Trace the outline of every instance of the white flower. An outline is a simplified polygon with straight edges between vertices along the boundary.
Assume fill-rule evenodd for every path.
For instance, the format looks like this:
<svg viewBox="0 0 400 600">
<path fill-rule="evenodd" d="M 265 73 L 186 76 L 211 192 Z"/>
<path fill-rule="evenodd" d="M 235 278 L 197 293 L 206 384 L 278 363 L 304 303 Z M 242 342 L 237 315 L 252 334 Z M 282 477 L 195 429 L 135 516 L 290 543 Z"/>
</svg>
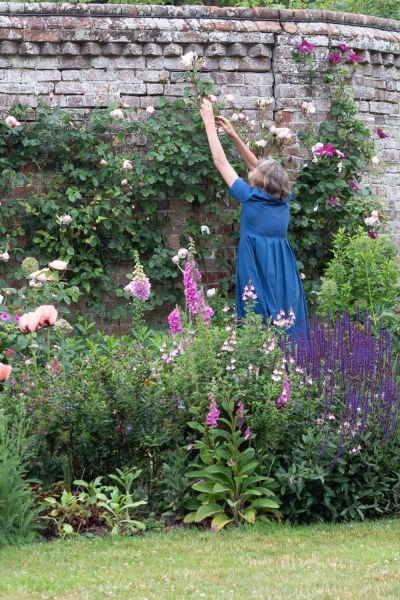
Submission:
<svg viewBox="0 0 400 600">
<path fill-rule="evenodd" d="M 340 174 L 342 171 L 343 165 L 342 161 L 339 161 L 337 165 L 337 169 Z"/>
<path fill-rule="evenodd" d="M 371 160 L 371 161 L 374 165 L 378 165 L 380 161 L 378 157 L 379 156 L 373 156 Z"/>
<path fill-rule="evenodd" d="M 276 132 L 275 133 L 279 139 L 290 139 L 291 137 L 291 133 L 289 129 L 287 128 L 276 128 Z"/>
<path fill-rule="evenodd" d="M 180 258 L 178 255 L 174 255 L 171 260 L 175 264 L 179 264 Z"/>
<path fill-rule="evenodd" d="M 108 163 L 105 159 L 101 159 L 99 164 L 102 166 L 106 166 Z"/>
<path fill-rule="evenodd" d="M 231 104 L 234 103 L 234 98 L 233 94 L 227 94 L 226 97 L 226 101 Z"/>
<path fill-rule="evenodd" d="M 151 105 L 146 108 L 146 113 L 149 114 L 153 114 L 155 112 L 155 108 Z"/>
<path fill-rule="evenodd" d="M 57 270 L 63 270 L 67 269 L 68 265 L 68 262 L 60 260 L 55 260 L 51 262 L 49 262 L 49 267 L 54 269 Z"/>
<path fill-rule="evenodd" d="M 371 213 L 371 217 L 373 217 L 379 219 L 379 215 L 378 211 L 374 210 Z"/>
<path fill-rule="evenodd" d="M 179 259 L 184 259 L 186 258 L 188 254 L 188 250 L 185 248 L 180 248 L 178 251 L 177 256 L 178 254 Z"/>
<path fill-rule="evenodd" d="M 366 121 L 371 123 L 375 122 L 375 117 L 373 116 L 368 116 L 366 119 Z"/>
<path fill-rule="evenodd" d="M 194 52 L 190 51 L 185 54 L 182 55 L 180 59 L 184 67 L 192 67 L 197 59 L 198 59 L 198 55 Z"/>
<path fill-rule="evenodd" d="M 124 179 L 121 181 L 121 185 L 126 186 L 128 183 L 128 179 L 124 178 L 126 179 Z"/>
<path fill-rule="evenodd" d="M 231 121 L 235 122 L 239 120 L 239 115 L 237 113 L 233 113 L 231 117 Z"/>
<path fill-rule="evenodd" d="M 366 218 L 365 217 L 364 222 L 365 224 L 370 227 L 374 227 L 377 222 L 379 222 L 379 218 L 378 218 L 371 216 Z"/>
<path fill-rule="evenodd" d="M 255 145 L 258 147 L 265 148 L 267 145 L 267 141 L 263 139 L 255 141 Z"/>
<path fill-rule="evenodd" d="M 133 169 L 133 164 L 131 160 L 124 160 L 122 166 L 123 169 L 129 169 L 129 170 Z"/>
<path fill-rule="evenodd" d="M 60 217 L 61 224 L 65 225 L 69 225 L 73 220 L 72 216 L 71 216 L 67 214 Z"/>
<path fill-rule="evenodd" d="M 259 107 L 264 108 L 273 104 L 274 100 L 273 98 L 262 98 L 264 99 L 259 99 L 257 103 Z"/>
<path fill-rule="evenodd" d="M 215 288 L 211 288 L 207 290 L 206 294 L 208 298 L 210 298 L 214 296 L 215 296 L 216 292 L 216 289 Z"/>
<path fill-rule="evenodd" d="M 275 134 L 276 134 L 277 129 L 275 125 L 272 125 L 269 129 L 270 133 Z"/>
<path fill-rule="evenodd" d="M 208 99 L 209 99 L 211 103 L 213 103 L 217 102 L 217 97 L 215 95 L 211 94 L 209 96 L 208 94 Z"/>
<path fill-rule="evenodd" d="M 304 109 L 306 113 L 310 114 L 314 114 L 316 112 L 316 108 L 314 104 L 311 102 L 303 102 L 302 104 L 302 108 Z"/>
<path fill-rule="evenodd" d="M 8 262 L 10 256 L 7 250 L 5 252 L 0 255 L 0 260 L 4 262 Z"/>
<path fill-rule="evenodd" d="M 204 225 L 202 225 L 200 229 L 201 229 L 201 233 L 204 234 L 210 235 L 208 234 L 210 234 L 210 230 L 208 226 Z"/>
<path fill-rule="evenodd" d="M 300 274 L 300 278 L 303 280 L 307 277 L 305 275 L 302 271 Z"/>
<path fill-rule="evenodd" d="M 124 115 L 122 110 L 120 109 L 115 109 L 110 112 L 110 116 L 115 120 L 120 120 L 124 118 Z"/>
<path fill-rule="evenodd" d="M 0 294 L 0 306 L 3 302 L 4 298 L 4 296 Z"/>
<path fill-rule="evenodd" d="M 324 144 L 320 143 L 316 143 L 313 147 L 312 145 L 311 151 L 314 153 L 320 148 L 322 148 Z"/>
<path fill-rule="evenodd" d="M 14 128 L 19 126 L 22 124 L 13 116 L 10 115 L 6 117 L 5 121 L 6 125 L 10 128 Z"/>
<path fill-rule="evenodd" d="M 238 115 L 238 119 L 241 120 L 246 120 L 246 115 L 245 117 L 244 113 L 239 113 Z"/>
</svg>

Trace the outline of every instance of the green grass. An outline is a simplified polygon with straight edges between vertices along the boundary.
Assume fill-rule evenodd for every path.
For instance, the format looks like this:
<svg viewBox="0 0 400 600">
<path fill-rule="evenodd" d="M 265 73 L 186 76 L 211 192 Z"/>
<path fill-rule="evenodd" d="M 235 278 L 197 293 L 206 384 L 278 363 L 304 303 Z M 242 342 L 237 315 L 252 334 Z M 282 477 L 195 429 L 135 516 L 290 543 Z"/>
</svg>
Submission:
<svg viewBox="0 0 400 600">
<path fill-rule="evenodd" d="M 217 599 L 325 599 L 400 599 L 400 520 L 383 520 L 377 522 L 299 527 L 271 524 L 213 534 L 194 530 L 176 531 L 133 538 L 113 538 L 81 539 L 9 548 L 2 551 L 0 557 L 0 598 L 12 600 L 38 599 L 57 600 L 114 598 L 119 600 L 186 599 L 196 598 Z"/>
</svg>

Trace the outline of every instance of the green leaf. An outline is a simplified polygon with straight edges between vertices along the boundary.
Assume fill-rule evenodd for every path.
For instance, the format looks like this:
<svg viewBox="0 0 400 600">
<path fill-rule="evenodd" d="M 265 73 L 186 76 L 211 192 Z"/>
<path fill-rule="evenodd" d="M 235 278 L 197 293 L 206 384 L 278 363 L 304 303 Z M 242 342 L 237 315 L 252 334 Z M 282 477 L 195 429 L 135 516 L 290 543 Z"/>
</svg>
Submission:
<svg viewBox="0 0 400 600">
<path fill-rule="evenodd" d="M 219 504 L 215 503 L 211 503 L 209 504 L 204 504 L 200 506 L 196 513 L 194 521 L 196 522 L 200 522 L 209 517 L 218 513 L 223 512 L 223 508 Z"/>
<path fill-rule="evenodd" d="M 232 522 L 232 519 L 228 517 L 225 513 L 217 513 L 219 514 L 215 515 L 211 523 L 211 527 L 216 528 L 218 531 L 224 527 L 228 524 Z"/>
<path fill-rule="evenodd" d="M 247 508 L 243 513 L 240 513 L 244 519 L 246 521 L 252 524 L 254 524 L 256 520 L 256 513 L 251 508 Z"/>
<path fill-rule="evenodd" d="M 278 509 L 279 507 L 279 503 L 275 500 L 270 499 L 266 498 L 261 498 L 263 499 L 258 499 L 252 502 L 251 504 L 251 508 L 260 509 Z"/>
</svg>

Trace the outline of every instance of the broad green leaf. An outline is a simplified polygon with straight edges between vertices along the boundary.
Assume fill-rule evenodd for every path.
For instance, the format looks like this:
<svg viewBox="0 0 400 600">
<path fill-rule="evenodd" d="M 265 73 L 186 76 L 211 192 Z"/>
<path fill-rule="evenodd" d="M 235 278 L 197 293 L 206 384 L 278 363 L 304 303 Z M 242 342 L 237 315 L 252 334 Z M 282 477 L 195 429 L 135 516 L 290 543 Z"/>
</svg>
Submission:
<svg viewBox="0 0 400 600">
<path fill-rule="evenodd" d="M 228 517 L 225 513 L 218 513 L 213 519 L 210 526 L 219 530 L 226 526 L 227 524 L 232 522 L 232 519 Z"/>
<path fill-rule="evenodd" d="M 209 504 L 205 504 L 199 507 L 199 508 L 196 513 L 194 521 L 196 522 L 200 522 L 209 517 L 216 514 L 217 513 L 223 512 L 223 509 L 219 504 L 215 503 L 211 503 Z"/>
</svg>

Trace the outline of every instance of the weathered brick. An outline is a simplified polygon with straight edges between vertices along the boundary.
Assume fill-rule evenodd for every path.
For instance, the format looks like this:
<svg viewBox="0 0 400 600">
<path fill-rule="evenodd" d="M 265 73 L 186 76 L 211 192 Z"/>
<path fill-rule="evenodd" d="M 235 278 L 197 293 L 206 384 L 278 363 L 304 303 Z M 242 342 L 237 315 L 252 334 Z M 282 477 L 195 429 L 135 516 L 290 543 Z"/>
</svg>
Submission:
<svg viewBox="0 0 400 600">
<path fill-rule="evenodd" d="M 148 83 L 146 86 L 146 93 L 149 95 L 162 95 L 164 92 L 164 86 L 163 84 L 153 83 Z"/>
<path fill-rule="evenodd" d="M 55 89 L 55 94 L 69 94 L 71 95 L 82 94 L 86 91 L 82 83 L 73 82 L 67 81 L 69 82 L 60 82 L 56 84 Z"/>
<path fill-rule="evenodd" d="M 222 57 L 226 55 L 226 50 L 225 45 L 216 43 L 215 43 L 206 47 L 204 55 L 207 57 Z"/>
<path fill-rule="evenodd" d="M 79 56 L 80 54 L 80 48 L 78 44 L 68 42 L 61 45 L 61 53 L 64 55 Z"/>
<path fill-rule="evenodd" d="M 245 44 L 239 43 L 235 42 L 237 43 L 229 44 L 227 47 L 227 53 L 226 51 L 227 56 L 242 57 L 247 56 L 247 47 Z"/>
<path fill-rule="evenodd" d="M 168 57 L 171 56 L 181 56 L 183 53 L 183 47 L 180 45 L 173 43 L 172 43 L 165 45 L 163 54 Z"/>
<path fill-rule="evenodd" d="M 40 46 L 40 54 L 43 56 L 56 56 L 60 54 L 60 45 L 55 43 L 46 42 Z"/>
<path fill-rule="evenodd" d="M 17 54 L 18 52 L 19 46 L 16 42 L 10 41 L 4 41 L 0 43 L 0 54 L 3 55 L 10 55 Z"/>
<path fill-rule="evenodd" d="M 84 56 L 97 56 L 101 55 L 101 45 L 97 43 L 92 42 L 88 42 L 84 44 L 83 45 L 81 49 L 81 54 Z"/>
<path fill-rule="evenodd" d="M 146 92 L 146 85 L 142 83 L 124 83 L 122 84 L 121 85 L 121 90 L 124 94 L 135 95 L 144 95 Z"/>
<path fill-rule="evenodd" d="M 255 45 L 250 47 L 249 51 L 248 53 L 249 57 L 255 58 L 262 57 L 270 57 L 271 55 L 271 51 L 270 47 L 263 44 L 257 44 Z"/>
<path fill-rule="evenodd" d="M 19 54 L 22 55 L 39 55 L 40 51 L 40 48 L 38 44 L 33 44 L 30 42 L 23 42 L 19 47 Z"/>
<path fill-rule="evenodd" d="M 142 48 L 143 48 L 141 44 L 133 43 L 131 43 L 126 45 L 123 51 L 123 55 L 126 56 L 138 56 L 142 54 Z"/>
<path fill-rule="evenodd" d="M 65 70 L 63 71 L 62 72 L 62 80 L 65 81 L 80 81 L 82 72 L 81 70 Z"/>
<path fill-rule="evenodd" d="M 163 55 L 162 48 L 159 44 L 151 43 L 145 43 L 143 47 L 143 54 L 146 56 L 159 56 Z"/>
</svg>

